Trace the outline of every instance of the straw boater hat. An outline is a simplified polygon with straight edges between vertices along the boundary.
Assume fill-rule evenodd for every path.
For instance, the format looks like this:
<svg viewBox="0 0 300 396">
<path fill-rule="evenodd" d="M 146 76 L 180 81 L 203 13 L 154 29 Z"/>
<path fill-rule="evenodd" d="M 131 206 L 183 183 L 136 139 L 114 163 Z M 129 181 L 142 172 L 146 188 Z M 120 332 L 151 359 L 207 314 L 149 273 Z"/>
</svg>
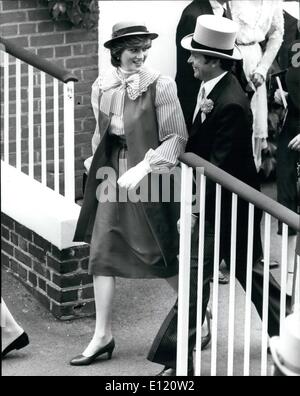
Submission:
<svg viewBox="0 0 300 396">
<path fill-rule="evenodd" d="M 182 47 L 188 50 L 197 52 L 214 57 L 236 60 L 241 60 L 242 58 L 241 52 L 235 44 L 236 37 L 239 27 L 237 23 L 229 19 L 213 15 L 200 15 L 197 19 L 196 25 L 194 33 L 188 35 L 182 39 L 181 43 Z"/>
<path fill-rule="evenodd" d="M 284 375 L 289 376 L 300 376 L 300 310 L 284 318 L 280 337 L 274 337 L 270 338 L 270 347 L 272 355 L 274 362 L 279 369 Z"/>
<path fill-rule="evenodd" d="M 111 44 L 122 37 L 132 36 L 137 35 L 141 36 L 145 36 L 151 39 L 152 40 L 158 37 L 158 34 L 149 32 L 147 28 L 143 22 L 139 21 L 123 21 L 118 23 L 113 26 L 112 31 L 111 39 L 107 41 L 104 43 L 104 47 L 109 48 L 111 47 Z"/>
</svg>

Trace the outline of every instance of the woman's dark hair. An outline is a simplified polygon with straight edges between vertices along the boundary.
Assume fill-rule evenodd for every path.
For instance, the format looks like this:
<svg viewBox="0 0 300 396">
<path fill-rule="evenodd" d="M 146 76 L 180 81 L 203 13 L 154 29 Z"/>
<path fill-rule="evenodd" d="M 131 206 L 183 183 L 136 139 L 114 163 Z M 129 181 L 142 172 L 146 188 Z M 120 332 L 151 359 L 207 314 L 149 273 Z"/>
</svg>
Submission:
<svg viewBox="0 0 300 396">
<path fill-rule="evenodd" d="M 214 60 L 219 60 L 221 68 L 225 71 L 231 71 L 235 63 L 235 60 L 229 59 L 220 58 L 206 55 L 204 55 L 204 56 L 207 61 L 208 62 Z"/>
<path fill-rule="evenodd" d="M 112 43 L 111 44 L 110 48 L 111 58 L 111 62 L 114 67 L 119 67 L 121 63 L 120 59 L 123 52 L 125 50 L 129 48 L 141 48 L 146 46 L 151 43 L 151 39 L 147 36 L 136 35 L 136 36 L 132 35 L 134 36 L 121 37 L 120 39 L 116 40 Z"/>
</svg>

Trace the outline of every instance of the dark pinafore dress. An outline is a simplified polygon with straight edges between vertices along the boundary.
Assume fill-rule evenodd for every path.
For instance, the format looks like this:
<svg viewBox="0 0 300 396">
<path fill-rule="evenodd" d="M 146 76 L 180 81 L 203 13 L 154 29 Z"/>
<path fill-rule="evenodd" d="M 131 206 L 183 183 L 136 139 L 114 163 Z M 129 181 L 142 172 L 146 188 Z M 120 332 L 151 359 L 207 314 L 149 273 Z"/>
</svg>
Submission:
<svg viewBox="0 0 300 396">
<path fill-rule="evenodd" d="M 74 240 L 90 242 L 89 273 L 94 275 L 111 276 L 130 278 L 165 278 L 173 276 L 178 273 L 178 234 L 176 224 L 179 217 L 179 203 L 147 202 L 132 202 L 127 199 L 124 203 L 124 193 L 117 184 L 117 180 L 126 170 L 144 159 L 145 153 L 151 148 L 155 149 L 159 145 L 156 115 L 154 106 L 155 82 L 140 97 L 133 101 L 125 97 L 124 110 L 124 124 L 125 136 L 118 136 L 110 134 L 110 118 L 100 111 L 99 118 L 100 135 L 103 137 L 94 155 L 87 182 L 83 204 L 77 225 Z M 127 160 L 127 168 L 123 160 Z M 103 175 L 108 168 L 108 174 Z"/>
</svg>

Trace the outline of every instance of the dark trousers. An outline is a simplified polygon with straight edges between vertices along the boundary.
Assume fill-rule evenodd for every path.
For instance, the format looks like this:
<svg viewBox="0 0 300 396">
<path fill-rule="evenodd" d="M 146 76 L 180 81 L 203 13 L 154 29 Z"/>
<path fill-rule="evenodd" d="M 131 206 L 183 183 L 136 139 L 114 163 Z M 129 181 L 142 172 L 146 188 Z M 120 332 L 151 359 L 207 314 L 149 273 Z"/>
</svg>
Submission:
<svg viewBox="0 0 300 396">
<path fill-rule="evenodd" d="M 175 304 L 164 321 L 153 343 L 147 358 L 152 362 L 159 363 L 168 367 L 176 368 L 177 338 L 178 299 Z M 197 259 L 193 253 L 193 249 L 194 241 L 192 241 L 192 252 L 191 267 L 190 286 L 189 325 L 189 346 L 188 348 L 189 368 L 192 368 L 193 351 L 196 339 L 196 323 L 197 301 L 197 275 L 198 271 L 197 264 Z M 203 290 L 202 323 L 203 323 L 208 302 L 210 295 L 210 280 L 212 276 L 213 270 L 214 234 L 212 225 L 206 224 L 205 238 L 204 257 Z M 269 291 L 269 302 L 268 331 L 270 336 L 279 335 L 280 308 L 280 286 L 270 274 Z M 263 265 L 262 261 L 256 258 L 252 274 L 253 278 L 252 283 L 252 301 L 262 319 L 263 287 Z M 236 276 L 244 289 L 246 288 L 246 274 L 247 262 L 238 260 L 236 270 Z M 257 229 L 259 236 L 261 232 Z"/>
</svg>

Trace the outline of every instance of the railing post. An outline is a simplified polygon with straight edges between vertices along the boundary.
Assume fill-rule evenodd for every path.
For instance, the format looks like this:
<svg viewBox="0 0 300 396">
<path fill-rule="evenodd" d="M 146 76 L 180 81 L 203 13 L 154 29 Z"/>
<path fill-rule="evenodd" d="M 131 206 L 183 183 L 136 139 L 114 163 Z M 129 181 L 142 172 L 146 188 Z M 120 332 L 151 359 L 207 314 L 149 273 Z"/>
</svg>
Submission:
<svg viewBox="0 0 300 396">
<path fill-rule="evenodd" d="M 2 52 L 4 56 L 3 62 L 4 64 L 4 161 L 8 163 L 9 163 L 9 56 L 6 52 Z"/>
<path fill-rule="evenodd" d="M 75 175 L 74 152 L 74 88 L 74 82 L 69 82 L 66 84 L 64 84 L 64 158 L 65 196 L 70 201 L 74 202 L 75 196 Z"/>
<path fill-rule="evenodd" d="M 298 233 L 296 250 L 295 259 L 294 275 L 293 286 L 293 298 L 292 300 L 293 310 L 296 311 L 300 309 L 300 233 Z"/>
<path fill-rule="evenodd" d="M 202 329 L 202 316 L 203 294 L 203 282 L 204 260 L 205 234 L 205 220 L 206 186 L 206 178 L 202 169 L 201 173 L 197 168 L 197 172 L 201 174 L 200 183 L 200 195 L 199 220 L 199 232 L 198 255 L 198 269 L 197 292 L 197 311 L 196 334 L 196 354 L 195 375 L 200 377 L 201 373 L 201 351 Z"/>
<path fill-rule="evenodd" d="M 182 165 L 181 199 L 180 222 L 180 237 L 179 260 L 178 301 L 177 351 L 176 375 L 186 376 L 188 367 L 188 359 L 189 308 L 190 270 L 191 231 L 192 195 L 193 169 L 183 164 Z"/>
</svg>

